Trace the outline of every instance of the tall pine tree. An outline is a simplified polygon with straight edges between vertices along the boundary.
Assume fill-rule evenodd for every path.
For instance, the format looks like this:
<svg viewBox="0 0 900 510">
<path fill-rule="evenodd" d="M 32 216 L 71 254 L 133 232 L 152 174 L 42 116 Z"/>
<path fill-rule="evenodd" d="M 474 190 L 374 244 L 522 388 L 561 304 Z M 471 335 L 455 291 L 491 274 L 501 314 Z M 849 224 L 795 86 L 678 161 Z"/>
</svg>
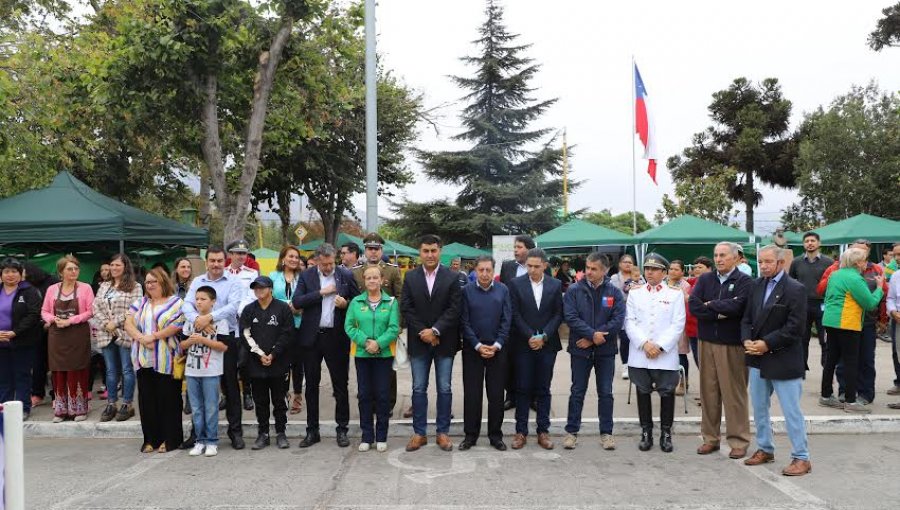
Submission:
<svg viewBox="0 0 900 510">
<path fill-rule="evenodd" d="M 539 144 L 553 130 L 528 128 L 557 100 L 536 101 L 530 94 L 535 90 L 528 85 L 541 67 L 523 54 L 531 46 L 517 44 L 518 35 L 508 33 L 503 21 L 503 8 L 493 0 L 487 0 L 486 22 L 481 27 L 476 42 L 481 54 L 460 59 L 478 69 L 473 77 L 452 77 L 457 84 L 470 91 L 463 99 L 469 104 L 462 112 L 464 132 L 453 138 L 474 143 L 470 149 L 463 151 L 420 152 L 419 156 L 428 179 L 463 187 L 455 201 L 443 200 L 421 203 L 407 201 L 393 207 L 399 218 L 390 223 L 407 241 L 426 233 L 435 233 L 448 240 L 483 246 L 490 245 L 492 235 L 545 232 L 559 224 L 558 210 L 562 205 L 561 149 L 551 147 L 557 137 L 552 137 L 536 150 L 527 148 Z M 569 183 L 571 189 L 578 183 Z"/>
</svg>

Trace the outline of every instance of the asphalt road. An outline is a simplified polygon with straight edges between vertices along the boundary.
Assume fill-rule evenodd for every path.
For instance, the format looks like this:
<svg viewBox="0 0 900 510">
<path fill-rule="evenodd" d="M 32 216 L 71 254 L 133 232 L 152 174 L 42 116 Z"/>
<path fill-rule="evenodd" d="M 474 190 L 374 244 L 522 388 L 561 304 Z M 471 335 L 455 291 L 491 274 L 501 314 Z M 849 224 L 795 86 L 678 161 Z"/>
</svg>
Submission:
<svg viewBox="0 0 900 510">
<path fill-rule="evenodd" d="M 676 436 L 674 454 L 636 451 L 637 437 L 620 437 L 617 451 L 602 451 L 596 437 L 583 437 L 576 450 L 541 451 L 532 441 L 524 450 L 496 452 L 483 440 L 469 452 L 442 452 L 433 443 L 418 452 L 406 453 L 403 438 L 391 438 L 388 452 L 358 453 L 355 444 L 340 450 L 330 438 L 308 450 L 298 449 L 294 438 L 290 450 L 235 451 L 225 444 L 216 458 L 191 458 L 183 451 L 165 454 L 139 454 L 139 439 L 29 439 L 25 444 L 27 508 L 46 510 L 104 509 L 258 509 L 262 510 L 313 509 L 544 509 L 548 508 L 609 509 L 895 509 L 900 501 L 900 434 L 834 435 L 811 435 L 812 474 L 799 478 L 784 478 L 779 472 L 790 459 L 786 437 L 779 435 L 776 463 L 752 468 L 727 458 L 724 452 L 707 457 L 696 456 L 697 436 Z"/>
</svg>

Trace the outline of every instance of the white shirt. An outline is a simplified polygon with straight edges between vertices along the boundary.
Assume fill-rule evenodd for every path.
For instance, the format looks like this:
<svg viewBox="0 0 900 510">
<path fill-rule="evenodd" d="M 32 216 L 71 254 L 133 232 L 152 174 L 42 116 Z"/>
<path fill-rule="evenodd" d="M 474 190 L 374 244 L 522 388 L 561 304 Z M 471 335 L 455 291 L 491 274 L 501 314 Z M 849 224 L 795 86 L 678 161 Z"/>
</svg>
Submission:
<svg viewBox="0 0 900 510">
<path fill-rule="evenodd" d="M 900 311 L 900 271 L 899 271 L 893 275 L 889 283 L 889 289 L 886 304 L 887 313 L 890 314 L 891 312 Z M 900 324 L 896 326 L 900 329 Z"/>
<path fill-rule="evenodd" d="M 236 276 L 242 286 L 243 292 L 242 298 L 238 306 L 237 314 L 239 317 L 245 306 L 256 299 L 255 295 L 250 288 L 250 284 L 260 275 L 257 271 L 244 265 L 243 265 L 238 269 L 234 269 L 230 264 L 226 269 L 228 274 Z"/>
<path fill-rule="evenodd" d="M 334 318 L 335 304 L 337 293 L 333 293 L 322 297 L 322 308 L 319 326 L 321 328 L 330 328 L 334 327 Z M 336 284 L 335 275 L 334 270 L 330 275 L 326 276 L 318 269 L 320 289 Z"/>
<path fill-rule="evenodd" d="M 630 341 L 628 367 L 669 370 L 679 370 L 678 343 L 684 330 L 686 318 L 686 310 L 683 291 L 661 284 L 654 286 L 647 284 L 632 289 L 626 302 L 625 328 Z M 655 359 L 649 359 L 643 349 L 644 344 L 650 339 L 664 351 Z"/>
<path fill-rule="evenodd" d="M 535 282 L 529 278 L 534 296 L 536 304 L 537 309 L 540 309 L 541 301 L 543 290 L 543 284 L 544 280 L 543 275 L 539 282 Z"/>
</svg>

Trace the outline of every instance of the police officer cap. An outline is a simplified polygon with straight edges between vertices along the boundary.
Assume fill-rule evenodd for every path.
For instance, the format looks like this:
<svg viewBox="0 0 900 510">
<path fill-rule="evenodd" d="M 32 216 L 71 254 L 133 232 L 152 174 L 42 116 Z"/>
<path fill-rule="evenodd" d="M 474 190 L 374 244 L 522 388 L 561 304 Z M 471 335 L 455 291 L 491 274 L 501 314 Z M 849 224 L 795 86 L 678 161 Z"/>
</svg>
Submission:
<svg viewBox="0 0 900 510">
<path fill-rule="evenodd" d="M 668 260 L 664 257 L 656 253 L 650 253 L 645 257 L 643 265 L 644 268 L 657 268 L 667 270 L 669 264 Z"/>
<path fill-rule="evenodd" d="M 243 253 L 249 253 L 249 244 L 246 240 L 240 239 L 235 241 L 234 241 L 228 245 L 227 250 L 228 252 Z"/>
<path fill-rule="evenodd" d="M 369 248 L 382 248 L 385 242 L 384 239 L 377 233 L 373 232 L 368 234 L 363 238 L 364 247 Z"/>
</svg>

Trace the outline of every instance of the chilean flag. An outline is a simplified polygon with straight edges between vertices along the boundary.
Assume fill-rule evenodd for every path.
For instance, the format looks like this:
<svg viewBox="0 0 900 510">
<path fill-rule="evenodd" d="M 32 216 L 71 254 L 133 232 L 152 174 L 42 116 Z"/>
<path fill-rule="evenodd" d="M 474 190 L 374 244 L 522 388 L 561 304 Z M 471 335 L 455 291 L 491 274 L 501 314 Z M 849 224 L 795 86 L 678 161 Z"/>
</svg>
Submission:
<svg viewBox="0 0 900 510">
<path fill-rule="evenodd" d="M 654 125 L 650 111 L 648 94 L 636 64 L 635 63 L 634 68 L 635 98 L 635 130 L 639 137 L 644 147 L 644 151 L 643 158 L 649 161 L 648 168 L 648 172 L 652 180 L 656 185 L 656 172 L 657 168 L 656 153 L 656 143 L 654 131 Z"/>
</svg>

